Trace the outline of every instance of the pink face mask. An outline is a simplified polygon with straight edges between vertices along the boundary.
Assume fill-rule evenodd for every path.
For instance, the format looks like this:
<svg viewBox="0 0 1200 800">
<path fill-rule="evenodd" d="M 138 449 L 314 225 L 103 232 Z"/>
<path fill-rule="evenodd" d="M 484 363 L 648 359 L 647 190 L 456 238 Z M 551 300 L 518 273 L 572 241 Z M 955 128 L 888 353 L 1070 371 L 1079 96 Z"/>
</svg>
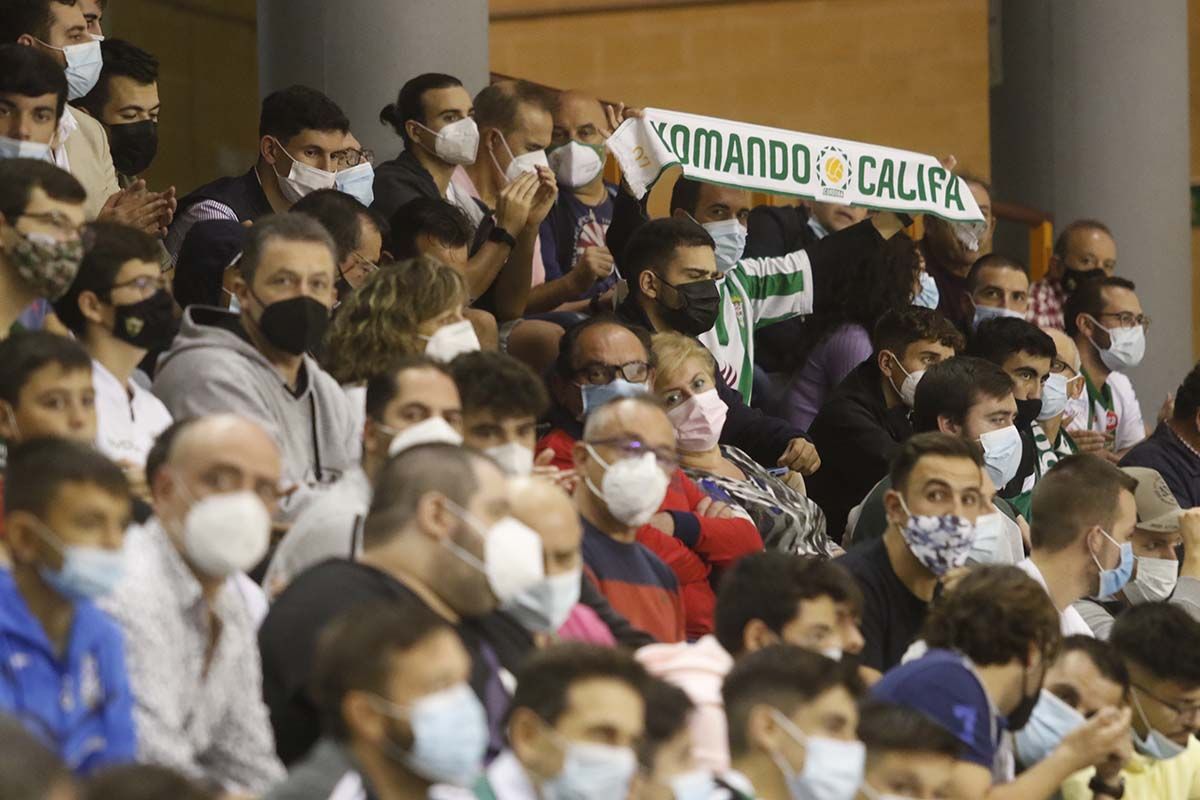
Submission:
<svg viewBox="0 0 1200 800">
<path fill-rule="evenodd" d="M 678 448 L 685 452 L 705 452 L 716 446 L 726 419 L 728 408 L 714 388 L 695 395 L 669 411 L 668 416 L 676 431 Z"/>
</svg>

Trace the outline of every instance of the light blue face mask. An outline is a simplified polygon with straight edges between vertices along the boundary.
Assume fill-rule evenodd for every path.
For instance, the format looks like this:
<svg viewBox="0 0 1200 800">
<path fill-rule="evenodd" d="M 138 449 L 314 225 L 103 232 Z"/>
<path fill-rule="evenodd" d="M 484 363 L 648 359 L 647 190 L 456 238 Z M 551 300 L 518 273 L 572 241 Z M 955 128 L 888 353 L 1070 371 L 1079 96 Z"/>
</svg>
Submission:
<svg viewBox="0 0 1200 800">
<path fill-rule="evenodd" d="M 940 302 L 940 294 L 935 280 L 927 271 L 923 270 L 919 273 L 920 293 L 912 300 L 912 305 L 935 310 Z"/>
<path fill-rule="evenodd" d="M 355 166 L 345 169 L 335 173 L 335 189 L 358 199 L 365 206 L 370 206 L 374 198 L 373 190 L 374 172 L 372 165 L 365 161 Z"/>
<path fill-rule="evenodd" d="M 985 468 L 997 489 L 1001 489 L 1014 479 L 1019 469 L 1023 450 L 1023 445 L 1018 431 L 1014 424 L 1003 428 L 983 433 L 979 440 L 984 452 Z"/>
<path fill-rule="evenodd" d="M 44 161 L 52 161 L 52 152 L 49 144 L 13 139 L 0 135 L 0 159 L 25 158 Z"/>
<path fill-rule="evenodd" d="M 648 390 L 645 384 L 629 382 L 619 377 L 607 384 L 584 384 L 580 386 L 584 418 L 597 408 L 614 399 L 648 394 Z"/>
<path fill-rule="evenodd" d="M 1097 597 L 1102 600 L 1107 600 L 1112 598 L 1125 587 L 1131 577 L 1135 563 L 1135 559 L 1131 542 L 1126 542 L 1118 545 L 1120 549 L 1120 560 L 1117 566 L 1111 569 L 1105 569 L 1093 553 L 1092 557 L 1100 571 L 1100 579 Z M 1109 533 L 1100 528 L 1101 533 L 1114 544 L 1118 544 Z"/>
<path fill-rule="evenodd" d="M 1148 729 L 1148 734 L 1144 739 L 1137 733 L 1136 728 L 1132 730 L 1135 748 L 1142 754 L 1156 760 L 1166 760 L 1171 759 L 1183 753 L 1187 748 L 1170 739 L 1159 731 L 1151 727 L 1138 698 L 1138 690 L 1135 686 L 1130 694 L 1137 712 Z"/>
<path fill-rule="evenodd" d="M 747 239 L 747 228 L 736 219 L 705 223 L 701 226 L 714 238 L 716 265 L 721 274 L 729 272 L 742 259 Z"/>
<path fill-rule="evenodd" d="M 1021 764 L 1028 768 L 1045 759 L 1062 742 L 1064 738 L 1085 723 L 1083 715 L 1049 690 L 1042 689 L 1037 703 L 1028 722 L 1016 733 L 1016 743 L 1017 755 Z"/>
<path fill-rule="evenodd" d="M 979 326 L 983 323 L 993 319 L 1004 318 L 1024 319 L 1024 315 L 1014 310 L 1005 308 L 997 307 L 984 306 L 976 304 L 972 324 L 972 330 L 977 330 Z"/>
<path fill-rule="evenodd" d="M 707 770 L 695 770 L 690 772 L 680 773 L 670 779 L 670 786 L 673 800 L 710 800 L 718 789 L 715 780 L 711 772 Z"/>
<path fill-rule="evenodd" d="M 420 698 L 408 706 L 400 706 L 378 696 L 371 697 L 378 711 L 394 719 L 408 719 L 412 729 L 414 742 L 408 752 L 389 742 L 389 754 L 421 776 L 432 781 L 466 787 L 480 774 L 489 736 L 485 709 L 468 684 L 463 683 Z"/>
<path fill-rule="evenodd" d="M 542 786 L 542 797 L 546 800 L 609 800 L 626 797 L 637 768 L 637 758 L 630 748 L 588 742 L 573 741 L 564 743 L 565 755 L 561 772 Z"/>
<path fill-rule="evenodd" d="M 124 551 L 89 546 L 67 545 L 47 527 L 39 522 L 37 527 L 40 536 L 62 555 L 63 564 L 56 572 L 41 564 L 38 568 L 38 573 L 47 584 L 62 596 L 74 601 L 95 599 L 111 592 L 123 577 L 125 564 Z"/>
</svg>

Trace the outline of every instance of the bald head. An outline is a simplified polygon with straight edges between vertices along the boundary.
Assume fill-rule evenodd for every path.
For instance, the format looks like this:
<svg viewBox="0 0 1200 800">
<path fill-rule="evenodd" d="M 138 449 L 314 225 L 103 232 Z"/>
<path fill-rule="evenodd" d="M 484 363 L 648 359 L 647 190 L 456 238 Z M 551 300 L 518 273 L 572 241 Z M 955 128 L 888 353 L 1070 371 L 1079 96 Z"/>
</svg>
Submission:
<svg viewBox="0 0 1200 800">
<path fill-rule="evenodd" d="M 551 481 L 538 478 L 518 478 L 510 481 L 509 489 L 512 514 L 539 534 L 542 538 L 546 573 L 550 576 L 578 568 L 581 562 L 582 527 L 577 513 L 569 496 Z"/>
<path fill-rule="evenodd" d="M 575 90 L 568 90 L 561 93 L 558 98 L 558 104 L 553 116 L 552 147 L 564 145 L 573 140 L 583 144 L 596 146 L 604 144 L 607 121 L 603 106 L 594 96 Z"/>
<path fill-rule="evenodd" d="M 202 458 L 205 453 L 232 449 L 236 451 L 255 451 L 279 463 L 279 449 L 269 434 L 257 423 L 233 414 L 214 414 L 192 420 L 179 431 L 172 446 L 168 452 L 167 463 L 173 465 Z"/>
<path fill-rule="evenodd" d="M 589 415 L 585 424 L 584 440 L 590 442 L 624 438 L 637 438 L 652 447 L 666 447 L 674 451 L 675 443 L 674 429 L 661 403 L 653 396 L 647 395 L 615 399 L 601 406 Z"/>
<path fill-rule="evenodd" d="M 1063 330 L 1051 327 L 1044 327 L 1040 329 L 1051 337 L 1055 345 L 1058 359 L 1077 372 L 1080 368 L 1080 357 L 1076 346 L 1072 338 L 1067 335 Z"/>
</svg>

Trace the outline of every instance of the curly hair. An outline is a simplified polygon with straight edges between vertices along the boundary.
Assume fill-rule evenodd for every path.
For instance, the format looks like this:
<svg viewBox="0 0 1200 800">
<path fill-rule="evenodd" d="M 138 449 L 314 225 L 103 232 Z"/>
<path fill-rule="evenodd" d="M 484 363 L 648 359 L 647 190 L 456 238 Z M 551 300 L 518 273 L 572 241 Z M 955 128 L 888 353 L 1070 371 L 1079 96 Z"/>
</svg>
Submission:
<svg viewBox="0 0 1200 800">
<path fill-rule="evenodd" d="M 941 648 L 958 651 L 980 666 L 1007 664 L 1014 660 L 1027 665 L 1031 646 L 1039 649 L 1046 664 L 1057 656 L 1062 643 L 1060 618 L 1045 589 L 1036 581 L 1020 569 L 1012 566 L 982 566 L 974 569 L 934 605 L 925 622 L 922 637 L 931 648 Z"/>
<path fill-rule="evenodd" d="M 400 355 L 418 355 L 424 352 L 425 343 L 416 333 L 420 324 L 452 309 L 462 307 L 467 302 L 467 288 L 459 272 L 431 258 L 419 257 L 412 260 L 386 265 L 372 274 L 339 306 L 327 335 L 322 365 L 335 379 L 344 384 L 361 382 L 370 378 Z"/>
<path fill-rule="evenodd" d="M 915 243 L 905 235 L 898 234 L 887 241 L 869 256 L 855 263 L 840 265 L 845 274 L 832 301 L 821 305 L 803 324 L 798 350 L 806 355 L 796 363 L 803 364 L 807 354 L 843 325 L 856 323 L 872 335 L 877 321 L 888 311 L 898 311 L 911 307 L 914 285 L 921 267 Z"/>
</svg>

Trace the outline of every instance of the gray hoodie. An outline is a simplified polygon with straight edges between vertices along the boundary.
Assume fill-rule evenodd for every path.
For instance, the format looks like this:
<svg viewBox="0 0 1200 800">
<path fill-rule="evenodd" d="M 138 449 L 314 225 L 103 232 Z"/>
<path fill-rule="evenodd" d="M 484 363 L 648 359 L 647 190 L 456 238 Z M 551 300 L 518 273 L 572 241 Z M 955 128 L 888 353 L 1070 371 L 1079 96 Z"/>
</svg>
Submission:
<svg viewBox="0 0 1200 800">
<path fill-rule="evenodd" d="M 281 503 L 284 518 L 289 521 L 320 491 L 358 463 L 361 431 L 356 429 L 353 410 L 342 388 L 306 354 L 301 372 L 304 389 L 298 396 L 287 387 L 278 371 L 251 343 L 238 334 L 238 315 L 219 308 L 192 306 L 185 310 L 179 334 L 158 362 L 153 390 L 176 419 L 219 412 L 235 413 L 261 423 L 281 447 L 284 484 L 295 484 L 300 488 Z"/>
</svg>

